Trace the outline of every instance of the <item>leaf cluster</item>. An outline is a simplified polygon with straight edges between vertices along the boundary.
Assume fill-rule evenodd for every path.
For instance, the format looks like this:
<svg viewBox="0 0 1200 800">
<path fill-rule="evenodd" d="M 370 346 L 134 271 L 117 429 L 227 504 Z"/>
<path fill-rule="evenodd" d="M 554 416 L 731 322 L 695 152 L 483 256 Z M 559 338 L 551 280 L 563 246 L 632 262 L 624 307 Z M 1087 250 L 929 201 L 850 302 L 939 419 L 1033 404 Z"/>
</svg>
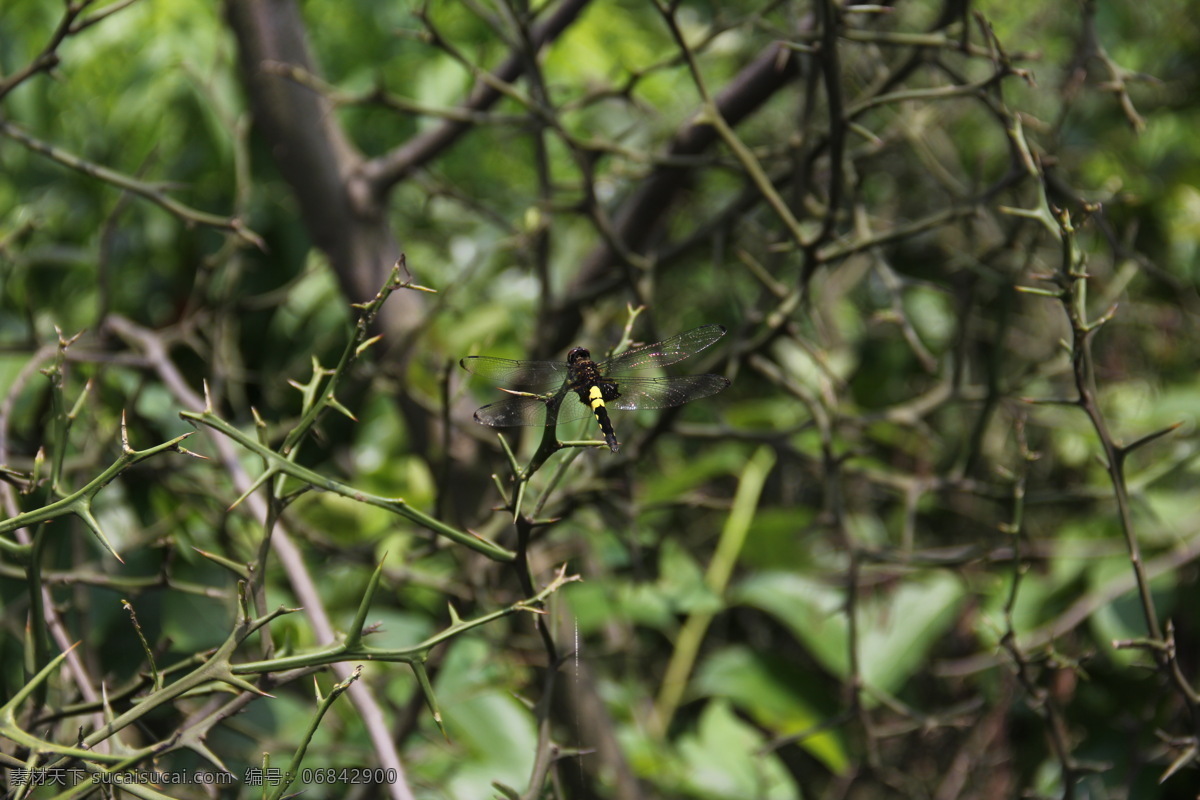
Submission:
<svg viewBox="0 0 1200 800">
<path fill-rule="evenodd" d="M 232 773 L 240 796 L 731 798 L 1193 796 L 1200 744 L 1196 668 L 1195 365 L 1197 248 L 1195 19 L 1179 0 L 1157 5 L 917 2 L 883 6 L 782 2 L 299 2 L 17 1 L 0 8 L 0 597 L 0 759 L 13 797 L 87 795 L 95 778 L 143 769 Z M 496 432 L 473 423 L 472 410 L 498 396 L 456 368 L 463 355 L 552 359 L 581 344 L 596 353 L 716 323 L 730 335 L 679 368 L 728 376 L 726 392 L 662 412 L 613 413 L 622 451 L 596 447 L 595 422 Z M 317 782 L 322 768 L 393 769 L 388 785 L 349 786 Z M 136 797 L 201 797 L 213 786 L 123 786 Z M 74 776 L 49 792 L 28 782 L 58 769 Z"/>
</svg>

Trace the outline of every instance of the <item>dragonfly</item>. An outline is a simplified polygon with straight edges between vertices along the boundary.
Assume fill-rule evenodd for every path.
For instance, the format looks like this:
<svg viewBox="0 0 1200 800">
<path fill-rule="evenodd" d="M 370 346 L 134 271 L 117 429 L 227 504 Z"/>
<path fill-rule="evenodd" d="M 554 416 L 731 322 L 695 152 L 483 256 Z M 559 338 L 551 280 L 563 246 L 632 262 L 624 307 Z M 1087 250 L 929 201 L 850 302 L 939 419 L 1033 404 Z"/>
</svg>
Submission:
<svg viewBox="0 0 1200 800">
<path fill-rule="evenodd" d="M 550 426 L 594 415 L 606 442 L 612 452 L 617 453 L 619 446 L 608 412 L 610 408 L 629 410 L 670 408 L 718 393 L 731 383 L 726 377 L 713 374 L 656 377 L 636 376 L 628 373 L 675 364 L 709 347 L 726 333 L 726 327 L 716 324 L 708 324 L 658 342 L 638 346 L 601 362 L 594 361 L 587 348 L 577 347 L 569 351 L 566 361 L 532 360 L 513 360 L 487 356 L 469 356 L 460 360 L 460 365 L 470 373 L 505 384 L 512 388 L 499 387 L 513 396 L 479 408 L 473 416 L 477 422 L 491 427 Z"/>
</svg>

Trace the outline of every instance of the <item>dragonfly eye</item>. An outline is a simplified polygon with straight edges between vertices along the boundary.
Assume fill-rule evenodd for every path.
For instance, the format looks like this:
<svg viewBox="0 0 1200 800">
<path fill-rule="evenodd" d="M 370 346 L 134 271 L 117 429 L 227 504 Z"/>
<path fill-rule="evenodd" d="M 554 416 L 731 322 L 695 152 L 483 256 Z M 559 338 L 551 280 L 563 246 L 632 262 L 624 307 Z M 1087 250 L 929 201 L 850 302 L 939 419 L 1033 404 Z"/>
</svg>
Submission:
<svg viewBox="0 0 1200 800">
<path fill-rule="evenodd" d="M 582 360 L 586 360 L 590 359 L 590 352 L 585 348 L 581 347 L 577 347 L 568 352 L 567 363 L 574 364 Z"/>
</svg>

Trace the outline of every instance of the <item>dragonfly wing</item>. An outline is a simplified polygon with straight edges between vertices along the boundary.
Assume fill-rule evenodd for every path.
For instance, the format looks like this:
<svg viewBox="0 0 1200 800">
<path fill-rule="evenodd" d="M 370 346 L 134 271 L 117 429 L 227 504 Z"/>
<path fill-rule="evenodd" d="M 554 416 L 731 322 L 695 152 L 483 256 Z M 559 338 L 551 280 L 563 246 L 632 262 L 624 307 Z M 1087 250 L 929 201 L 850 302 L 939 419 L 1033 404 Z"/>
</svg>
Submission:
<svg viewBox="0 0 1200 800">
<path fill-rule="evenodd" d="M 566 380 L 568 365 L 564 361 L 542 361 L 514 360 L 485 356 L 468 356 L 460 360 L 460 365 L 467 371 L 485 378 L 498 381 L 510 387 L 539 392 L 558 387 Z"/>
<path fill-rule="evenodd" d="M 713 374 L 656 378 L 628 378 L 616 382 L 621 396 L 605 404 L 609 407 L 626 410 L 669 408 L 718 393 L 731 383 L 726 377 Z"/>
<path fill-rule="evenodd" d="M 643 345 L 620 354 L 600 365 L 600 372 L 606 376 L 619 374 L 624 371 L 664 366 L 676 363 L 710 346 L 726 333 L 726 328 L 718 324 L 709 324 L 691 330 L 659 342 Z"/>
<path fill-rule="evenodd" d="M 477 422 L 493 427 L 516 427 L 521 426 L 538 427 L 547 425 L 547 401 L 537 397 L 514 396 L 483 406 L 475 412 L 474 417 Z M 576 395 L 569 393 L 563 397 L 557 416 L 557 422 L 568 422 L 579 419 L 592 413 L 590 408 L 579 401 Z"/>
<path fill-rule="evenodd" d="M 569 422 L 589 416 L 593 414 L 591 407 L 581 402 L 576 394 L 569 392 L 563 397 L 557 416 L 557 421 L 561 423 Z"/>
<path fill-rule="evenodd" d="M 545 425 L 546 403 L 538 398 L 514 396 L 479 408 L 473 416 L 478 423 L 495 427 L 534 426 Z"/>
</svg>

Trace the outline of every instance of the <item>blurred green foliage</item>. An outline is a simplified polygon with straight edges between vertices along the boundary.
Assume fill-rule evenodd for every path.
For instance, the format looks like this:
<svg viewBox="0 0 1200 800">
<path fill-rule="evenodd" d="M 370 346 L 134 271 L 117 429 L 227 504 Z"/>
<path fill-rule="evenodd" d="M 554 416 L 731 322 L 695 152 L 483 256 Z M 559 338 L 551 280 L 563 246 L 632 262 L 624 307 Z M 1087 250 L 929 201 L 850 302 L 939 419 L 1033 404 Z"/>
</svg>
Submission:
<svg viewBox="0 0 1200 800">
<path fill-rule="evenodd" d="M 539 57 L 548 109 L 501 98 L 458 140 L 388 189 L 378 210 L 427 295 L 345 374 L 339 400 L 357 419 L 328 413 L 294 456 L 305 467 L 514 549 L 509 463 L 470 412 L 499 394 L 457 371 L 460 356 L 562 357 L 558 334 L 600 352 L 620 341 L 630 305 L 647 304 L 631 335 L 646 342 L 715 321 L 731 335 L 678 370 L 723 372 L 734 381 L 726 392 L 675 412 L 614 414 L 623 449 L 558 454 L 532 478 L 524 510 L 538 508 L 526 573 L 540 590 L 561 562 L 586 579 L 550 597 L 539 630 L 528 612 L 502 618 L 432 649 L 429 665 L 446 735 L 403 664 L 369 663 L 361 682 L 379 702 L 415 797 L 570 797 L 793 798 L 806 797 L 1195 796 L 1196 701 L 1173 682 L 1157 648 L 1115 647 L 1147 637 L 1147 596 L 1186 683 L 1195 676 L 1197 523 L 1194 344 L 1200 262 L 1199 24 L 1187 3 L 980 4 L 966 25 L 974 52 L 960 50 L 961 22 L 930 32 L 942 7 L 929 1 L 840 11 L 838 87 L 847 106 L 891 92 L 914 92 L 855 114 L 844 134 L 844 194 L 827 237 L 799 246 L 727 145 L 669 164 L 684 174 L 648 244 L 590 276 L 582 271 L 633 196 L 664 169 L 669 144 L 700 112 L 699 92 L 654 3 L 594 1 Z M 110 326 L 116 314 L 152 332 L 192 393 L 207 381 L 218 415 L 276 448 L 308 410 L 295 386 L 338 361 L 355 318 L 330 255 L 315 248 L 274 148 L 250 122 L 235 33 L 215 3 L 140 0 L 63 40 L 59 65 L 0 96 L 0 119 L 78 158 L 119 172 L 201 212 L 239 218 L 267 244 L 262 250 L 0 136 L 0 465 L 15 471 L 4 498 L 6 518 L 51 503 L 50 466 L 62 469 L 64 493 L 86 485 L 121 454 L 122 414 L 135 450 L 184 434 L 187 403 L 151 353 Z M 160 668 L 221 644 L 234 624 L 238 582 L 198 550 L 247 565 L 261 558 L 264 524 L 232 503 L 263 462 L 245 451 L 228 462 L 208 431 L 184 443 L 210 462 L 165 453 L 131 468 L 97 495 L 93 512 L 125 563 L 110 558 L 79 519 L 65 516 L 28 532 L 45 538 L 39 562 L 65 631 L 49 655 L 78 639 L 84 667 L 22 724 L 63 745 L 99 726 L 95 712 L 43 716 L 81 699 L 77 675 L 129 688 L 149 666 L 122 600 L 129 599 Z M 331 120 L 368 161 L 439 127 L 442 115 L 395 112 L 374 91 L 446 112 L 461 103 L 474 80 L 422 20 L 473 63 L 490 70 L 510 54 L 522 5 L 308 0 L 299 8 L 320 77 L 341 94 Z M 376 564 L 384 564 L 367 643 L 399 649 L 527 597 L 519 567 L 489 561 L 388 512 L 327 491 L 305 491 L 280 511 L 335 629 L 345 634 Z M 810 237 L 819 237 L 830 199 L 830 125 L 814 7 L 802 3 L 680 3 L 676 21 L 714 93 L 780 41 L 801 73 L 734 128 Z M 1097 429 L 1077 403 L 1076 358 L 1062 303 L 1014 287 L 1067 291 L 1062 237 L 1013 210 L 1069 209 L 1087 260 L 1086 317 L 1117 313 L 1090 337 L 1096 405 L 1118 445 L 1184 423 L 1121 459 L 1130 502 L 1120 507 Z M 239 777 L 266 752 L 285 765 L 317 708 L 308 676 L 290 679 L 211 730 L 206 746 Z M 6 550 L 0 556 L 0 701 L 31 681 L 29 566 Z M 709 570 L 752 453 L 764 443 L 777 455 L 728 586 L 713 588 Z M 0 78 L 15 76 L 50 42 L 63 6 L 12 0 L 0 8 Z M 379 754 L 353 704 L 341 697 L 309 744 L 305 767 L 376 766 Z M 123 735 L 128 748 L 163 741 L 234 695 L 182 697 Z M 277 618 L 238 653 L 245 662 L 319 646 L 311 618 Z M 662 682 L 685 624 L 711 616 L 679 707 L 663 718 Z M 261 562 L 265 608 L 301 605 L 291 566 L 272 555 Z M 995 75 L 987 26 L 1018 69 L 982 91 L 928 94 Z M 36 372 L 52 362 L 59 331 L 71 338 L 61 396 Z M 1120 511 L 1126 510 L 1150 584 L 1139 597 Z M 542 430 L 503 431 L 524 465 Z M 212 766 L 201 753 L 173 750 L 162 768 Z M 529 785 L 540 756 L 554 753 L 553 780 Z M 0 744 L 10 770 L 29 754 L 11 739 Z M 308 785 L 305 797 L 346 797 L 346 787 Z M 563 660 L 550 688 L 546 632 Z M 1022 172 L 1018 143 L 1036 155 L 1037 175 Z M 915 47 L 907 36 L 946 34 L 941 45 Z M 79 397 L 84 398 L 64 439 L 58 432 Z M 511 84 L 525 98 L 535 92 L 527 75 Z"/>
</svg>

